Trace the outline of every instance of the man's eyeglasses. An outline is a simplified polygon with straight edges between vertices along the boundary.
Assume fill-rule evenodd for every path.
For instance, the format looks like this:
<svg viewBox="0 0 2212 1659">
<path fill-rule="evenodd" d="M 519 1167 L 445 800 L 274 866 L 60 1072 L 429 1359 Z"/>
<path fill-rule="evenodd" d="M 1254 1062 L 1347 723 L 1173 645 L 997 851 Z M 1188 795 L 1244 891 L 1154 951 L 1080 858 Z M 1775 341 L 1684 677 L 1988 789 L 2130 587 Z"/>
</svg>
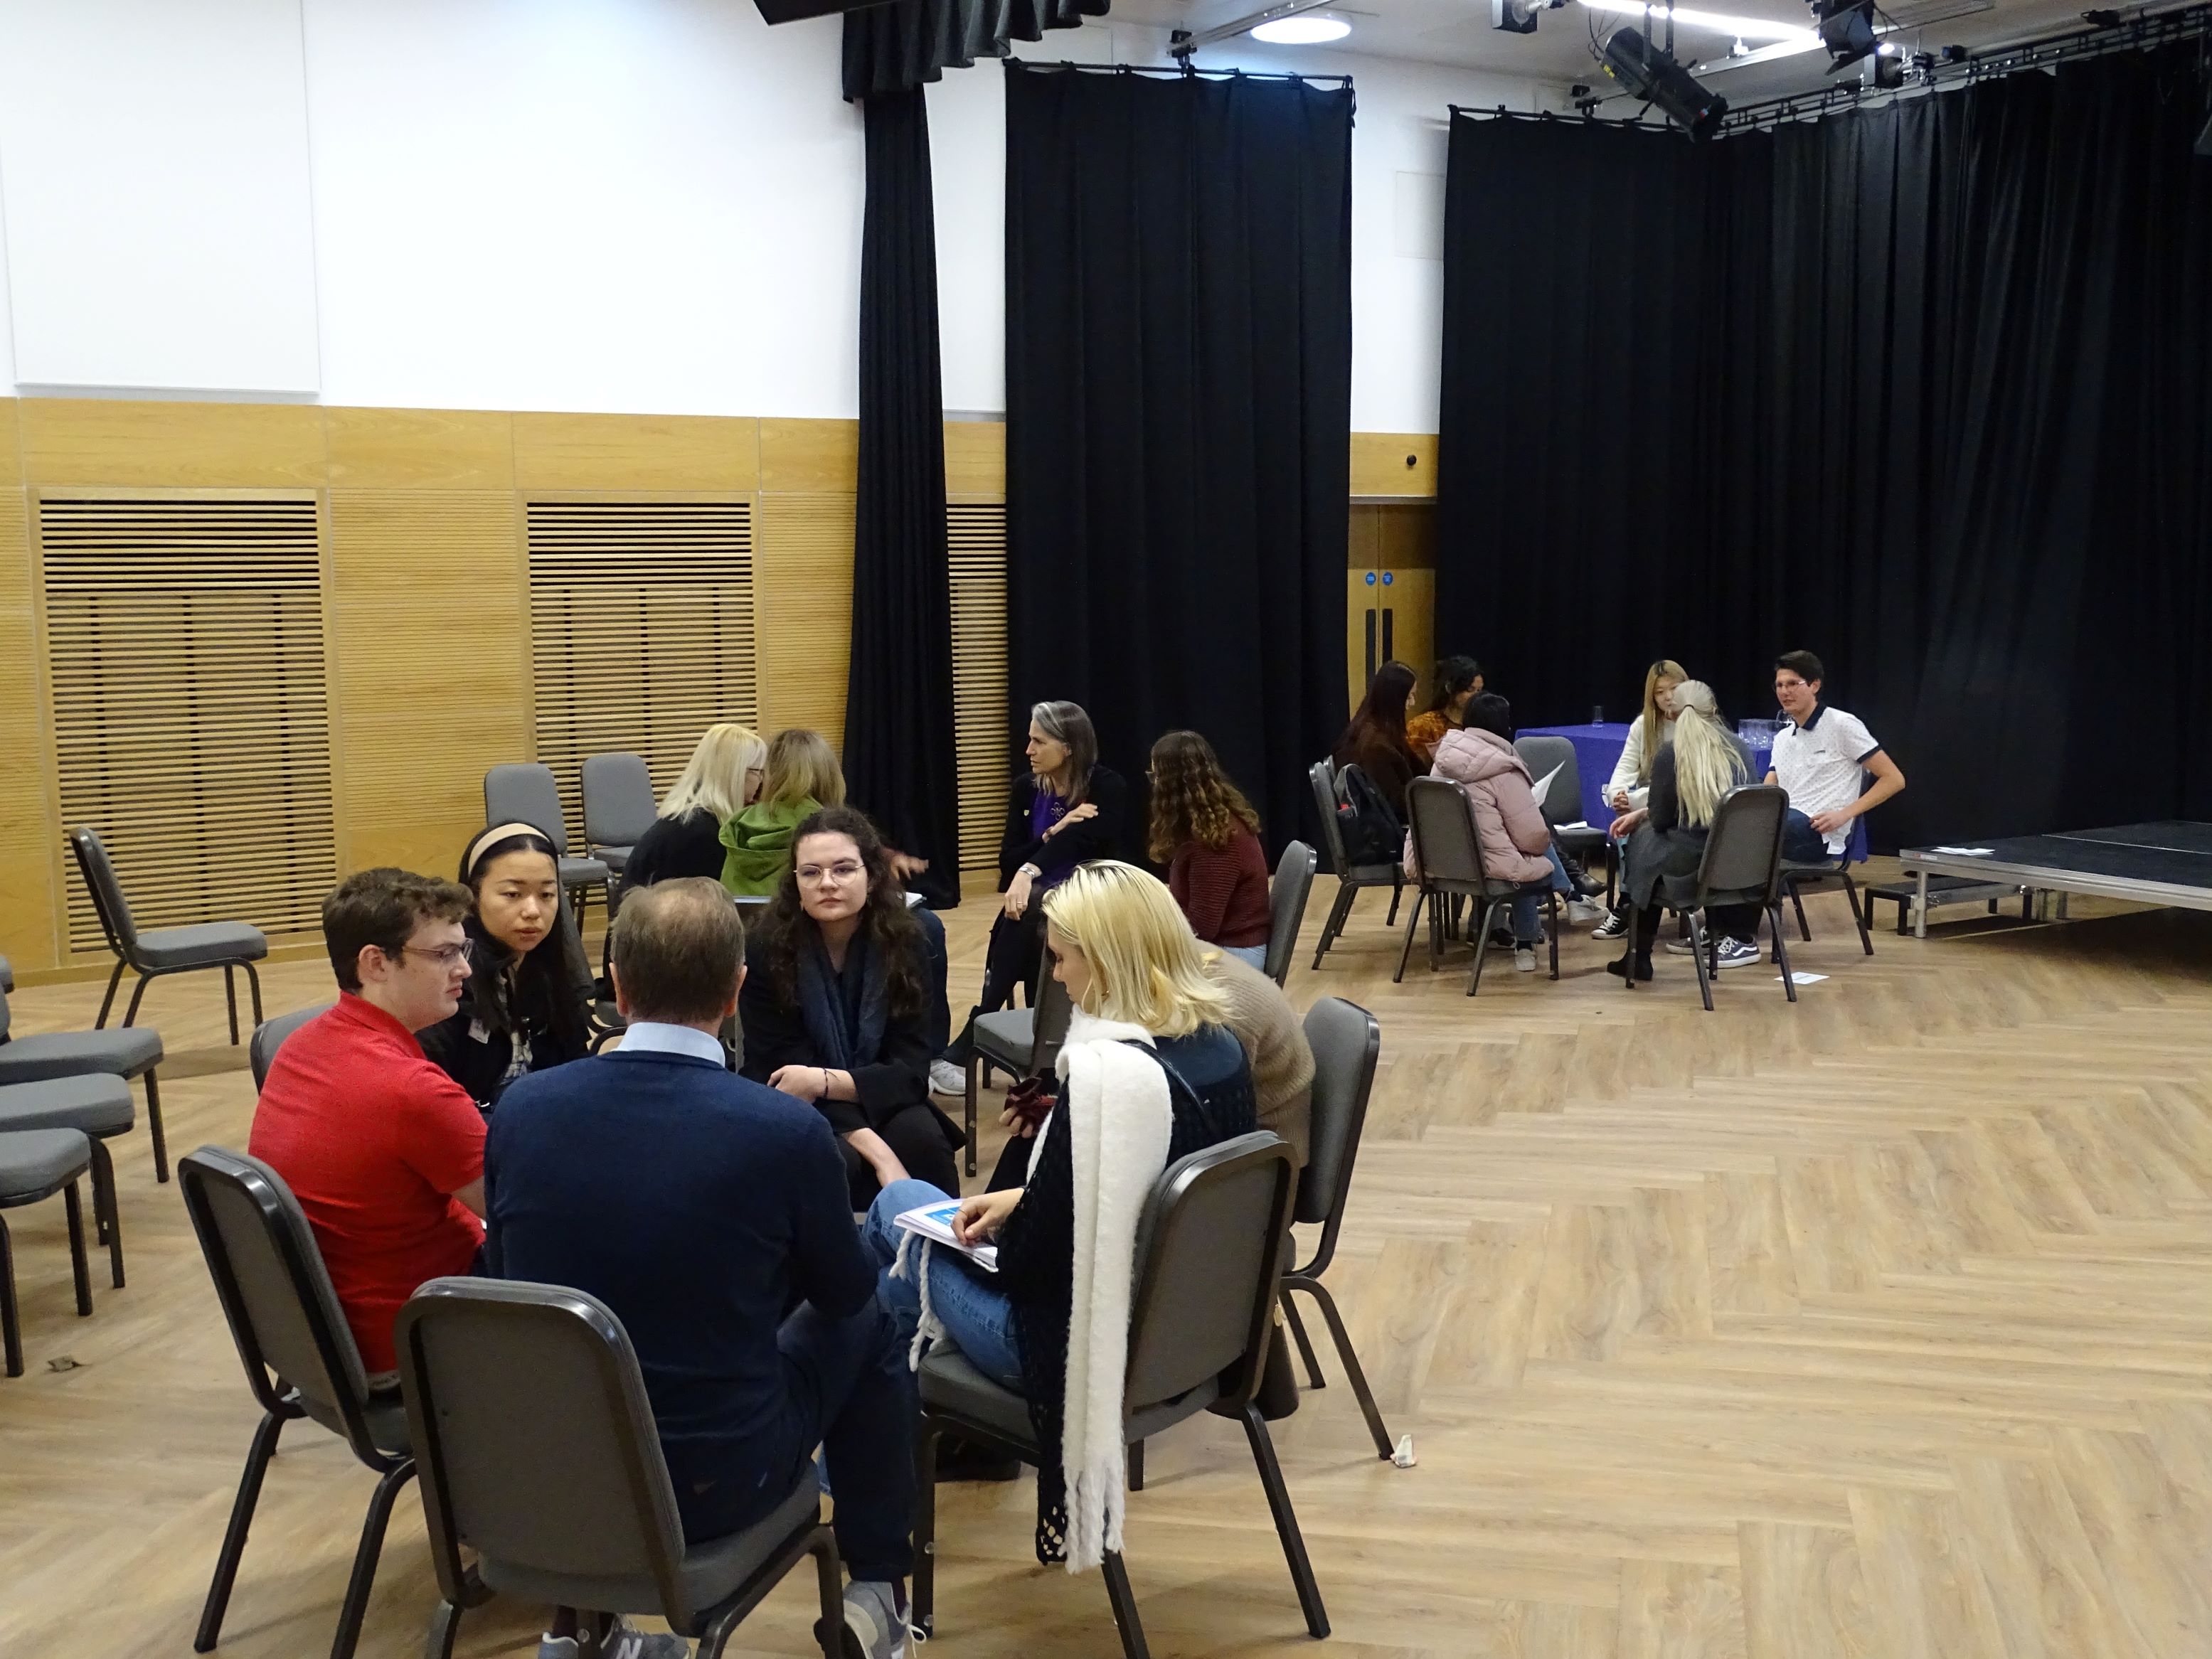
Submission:
<svg viewBox="0 0 2212 1659">
<path fill-rule="evenodd" d="M 469 953 L 469 945 L 465 941 L 428 948 L 404 945 L 399 954 L 411 954 L 424 957 L 437 962 L 441 966 L 448 969 L 465 962 Z"/>
<path fill-rule="evenodd" d="M 811 865 L 798 866 L 795 872 L 798 880 L 809 885 L 818 885 L 826 879 L 842 883 L 849 881 L 865 873 L 865 866 L 858 861 L 846 860 L 826 866 Z"/>
</svg>

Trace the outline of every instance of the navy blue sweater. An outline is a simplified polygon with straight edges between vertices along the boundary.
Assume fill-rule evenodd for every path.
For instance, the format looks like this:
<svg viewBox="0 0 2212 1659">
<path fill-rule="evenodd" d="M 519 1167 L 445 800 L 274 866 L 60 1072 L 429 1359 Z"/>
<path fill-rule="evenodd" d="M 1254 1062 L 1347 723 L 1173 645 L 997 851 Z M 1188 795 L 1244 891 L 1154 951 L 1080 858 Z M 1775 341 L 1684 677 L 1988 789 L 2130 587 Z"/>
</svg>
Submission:
<svg viewBox="0 0 2212 1659">
<path fill-rule="evenodd" d="M 838 1318 L 860 1310 L 875 1293 L 875 1274 L 852 1222 L 843 1160 L 827 1121 L 811 1106 L 689 1055 L 614 1053 L 526 1075 L 508 1088 L 489 1127 L 484 1159 L 488 1270 L 496 1276 L 574 1287 L 602 1299 L 622 1322 L 636 1351 L 680 1505 L 695 1481 L 721 1480 L 756 1468 L 763 1480 L 787 1480 L 774 1450 L 787 1398 L 776 1334 L 787 1307 L 801 1298 Z"/>
</svg>

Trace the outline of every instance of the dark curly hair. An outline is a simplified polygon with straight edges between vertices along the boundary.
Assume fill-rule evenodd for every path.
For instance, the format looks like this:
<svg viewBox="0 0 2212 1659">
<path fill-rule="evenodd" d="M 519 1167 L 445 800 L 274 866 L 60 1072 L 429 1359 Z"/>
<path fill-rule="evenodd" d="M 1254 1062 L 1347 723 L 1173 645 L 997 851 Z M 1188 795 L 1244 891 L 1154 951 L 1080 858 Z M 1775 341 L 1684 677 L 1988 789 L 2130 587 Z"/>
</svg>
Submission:
<svg viewBox="0 0 2212 1659">
<path fill-rule="evenodd" d="M 1257 834 L 1261 822 L 1255 810 L 1224 771 L 1207 738 L 1196 732 L 1185 730 L 1169 732 L 1157 741 L 1151 753 L 1152 786 L 1148 854 L 1157 863 L 1167 863 L 1179 848 L 1194 841 L 1216 852 L 1227 847 L 1240 826 Z"/>
<path fill-rule="evenodd" d="M 866 816 L 848 806 L 831 806 L 816 811 L 800 823 L 792 840 L 793 860 L 757 927 L 768 981 L 782 1007 L 797 1006 L 798 957 L 804 928 L 813 925 L 802 907 L 796 870 L 799 847 L 810 836 L 841 834 L 854 841 L 868 878 L 868 896 L 860 923 L 887 969 L 890 1011 L 900 1018 L 914 1016 L 925 1007 L 926 992 L 921 964 L 923 947 L 921 926 L 913 919 L 880 836 Z"/>
</svg>

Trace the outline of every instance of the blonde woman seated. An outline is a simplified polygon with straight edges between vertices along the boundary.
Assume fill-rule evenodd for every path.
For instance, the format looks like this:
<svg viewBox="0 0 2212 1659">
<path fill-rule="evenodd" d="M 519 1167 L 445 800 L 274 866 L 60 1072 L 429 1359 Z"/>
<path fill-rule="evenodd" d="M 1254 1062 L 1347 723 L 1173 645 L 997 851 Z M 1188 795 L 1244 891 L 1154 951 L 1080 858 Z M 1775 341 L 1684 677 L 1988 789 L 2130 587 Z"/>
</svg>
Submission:
<svg viewBox="0 0 2212 1659">
<path fill-rule="evenodd" d="M 779 732 L 768 746 L 764 775 L 757 799 L 722 824 L 719 841 L 726 852 L 719 872 L 725 889 L 736 896 L 768 897 L 777 892 L 792 866 L 792 841 L 800 822 L 825 807 L 844 805 L 846 795 L 844 779 L 836 754 L 820 733 L 802 727 Z"/>
<path fill-rule="evenodd" d="M 1646 806 L 1654 759 L 1672 735 L 1675 715 L 1674 690 L 1689 678 L 1677 661 L 1660 659 L 1647 669 L 1641 713 L 1632 720 L 1620 756 L 1603 792 L 1603 799 L 1616 814 Z M 1627 930 L 1629 906 L 1624 898 L 1593 933 L 1594 938 L 1610 939 L 1624 936 Z"/>
<path fill-rule="evenodd" d="M 1672 736 L 1654 757 L 1648 805 L 1616 817 L 1610 833 L 1626 838 L 1628 902 L 1640 911 L 1633 951 L 1607 965 L 1608 972 L 1646 981 L 1652 977 L 1651 950 L 1660 926 L 1662 882 L 1665 878 L 1693 876 L 1699 867 L 1711 825 L 1722 798 L 1731 789 L 1753 781 L 1748 752 L 1720 720 L 1712 690 L 1701 682 L 1685 680 L 1674 691 L 1677 714 Z M 1717 964 L 1723 969 L 1756 964 L 1761 957 L 1755 939 L 1760 912 L 1756 905 L 1711 907 L 1707 915 L 1719 937 Z"/>
<path fill-rule="evenodd" d="M 1026 1396 L 1044 1453 L 1038 1480 L 1037 1559 L 1088 1568 L 1118 1542 L 1124 1475 L 1120 1399 L 1138 1220 L 1155 1181 L 1173 1160 L 1254 1128 L 1254 1088 L 1243 1048 L 1227 1028 L 1228 999 L 1206 975 L 1199 945 L 1164 884 L 1132 866 L 1103 860 L 1081 865 L 1042 901 L 1052 970 L 1075 1005 L 1059 1065 L 1060 1094 L 1037 1135 L 1025 1185 L 964 1200 L 954 1225 L 963 1239 L 998 1242 L 998 1273 L 984 1273 L 955 1253 L 907 1244 L 892 1220 L 900 1212 L 951 1196 L 921 1181 L 888 1185 L 870 1210 L 863 1237 L 882 1269 L 878 1295 L 905 1333 L 950 1340 L 977 1370 Z M 1066 1413 L 1065 1389 L 1071 1340 L 1083 1343 L 1090 1388 L 1079 1412 Z M 1073 1268 L 1078 1233 L 1088 1241 L 1091 1273 L 1078 1283 Z M 928 1285 L 926 1322 L 920 1285 Z"/>
<path fill-rule="evenodd" d="M 699 741 L 684 770 L 660 804 L 658 816 L 633 848 L 624 869 L 623 891 L 650 886 L 659 880 L 694 877 L 720 878 L 726 860 L 721 836 L 722 825 L 738 816 L 760 792 L 767 764 L 768 744 L 747 726 L 725 722 L 710 726 Z"/>
</svg>

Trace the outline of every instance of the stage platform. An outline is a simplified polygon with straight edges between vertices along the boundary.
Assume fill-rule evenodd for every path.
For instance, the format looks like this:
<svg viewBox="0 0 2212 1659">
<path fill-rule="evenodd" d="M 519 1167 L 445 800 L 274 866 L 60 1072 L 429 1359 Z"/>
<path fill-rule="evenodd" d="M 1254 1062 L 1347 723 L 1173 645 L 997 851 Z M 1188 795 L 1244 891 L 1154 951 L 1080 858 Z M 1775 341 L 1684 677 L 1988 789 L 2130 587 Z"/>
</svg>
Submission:
<svg viewBox="0 0 2212 1659">
<path fill-rule="evenodd" d="M 2064 895 L 2081 894 L 2150 904 L 2212 910 L 2212 823 L 2163 821 L 2065 833 L 2007 838 L 1974 844 L 1904 849 L 1899 855 L 1905 873 L 1914 879 L 1918 896 L 1913 905 L 1913 931 L 1918 938 L 1926 935 L 1928 879 L 1935 876 L 1951 876 L 2059 896 L 2063 918 Z"/>
</svg>

